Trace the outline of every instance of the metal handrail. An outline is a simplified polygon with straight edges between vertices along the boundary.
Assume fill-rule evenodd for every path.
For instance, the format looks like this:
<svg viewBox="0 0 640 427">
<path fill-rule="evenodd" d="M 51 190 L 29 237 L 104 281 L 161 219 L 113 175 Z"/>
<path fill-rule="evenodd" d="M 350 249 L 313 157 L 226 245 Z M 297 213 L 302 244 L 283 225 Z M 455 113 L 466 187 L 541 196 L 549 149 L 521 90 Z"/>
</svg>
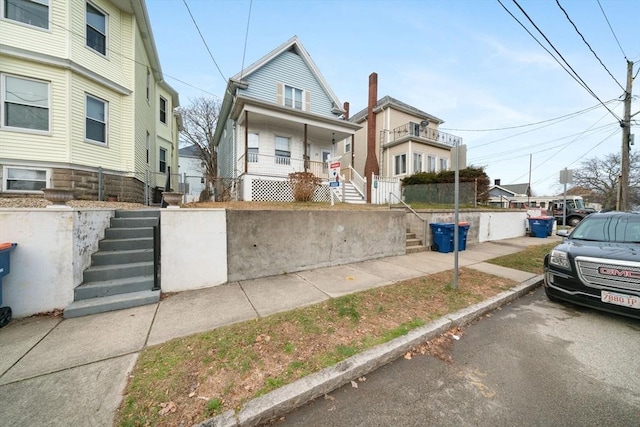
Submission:
<svg viewBox="0 0 640 427">
<path fill-rule="evenodd" d="M 427 247 L 427 220 L 421 216 L 413 209 L 407 204 L 403 201 L 395 194 L 391 191 L 389 194 L 389 207 L 391 207 L 391 196 L 395 197 L 398 201 L 412 213 L 420 219 L 423 223 L 423 230 L 422 237 L 423 245 Z"/>
</svg>

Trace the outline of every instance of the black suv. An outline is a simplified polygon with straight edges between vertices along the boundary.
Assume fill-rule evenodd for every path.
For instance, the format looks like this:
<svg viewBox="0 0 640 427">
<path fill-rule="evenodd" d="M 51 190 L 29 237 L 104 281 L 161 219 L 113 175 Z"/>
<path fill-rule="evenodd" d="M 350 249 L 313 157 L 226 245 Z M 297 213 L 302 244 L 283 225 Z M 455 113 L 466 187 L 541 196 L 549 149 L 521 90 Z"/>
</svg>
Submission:
<svg viewBox="0 0 640 427">
<path fill-rule="evenodd" d="M 545 258 L 544 288 L 547 295 L 553 301 L 560 300 L 633 317 L 640 318 L 640 212 L 607 212 L 592 214 L 583 219 L 570 233 L 565 230 L 558 231 L 558 235 L 565 237 L 562 243 L 555 247 Z"/>
</svg>

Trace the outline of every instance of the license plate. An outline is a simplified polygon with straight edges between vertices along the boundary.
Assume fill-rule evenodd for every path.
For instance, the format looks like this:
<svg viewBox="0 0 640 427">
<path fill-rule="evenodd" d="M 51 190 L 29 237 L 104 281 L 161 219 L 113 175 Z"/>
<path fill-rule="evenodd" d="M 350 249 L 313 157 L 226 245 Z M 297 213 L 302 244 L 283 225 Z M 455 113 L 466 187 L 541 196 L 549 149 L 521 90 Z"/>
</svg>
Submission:
<svg viewBox="0 0 640 427">
<path fill-rule="evenodd" d="M 601 291 L 601 301 L 607 303 L 628 307 L 638 309 L 640 309 L 640 297 L 638 296 L 629 295 L 617 293 L 606 291 Z"/>
</svg>

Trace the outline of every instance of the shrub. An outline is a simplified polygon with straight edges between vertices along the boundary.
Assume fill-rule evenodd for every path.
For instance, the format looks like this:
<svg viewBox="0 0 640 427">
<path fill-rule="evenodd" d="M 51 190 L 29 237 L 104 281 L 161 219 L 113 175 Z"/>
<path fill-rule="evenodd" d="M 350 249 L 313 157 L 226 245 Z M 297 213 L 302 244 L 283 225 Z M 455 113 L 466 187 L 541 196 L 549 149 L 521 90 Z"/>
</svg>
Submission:
<svg viewBox="0 0 640 427">
<path fill-rule="evenodd" d="M 299 202 L 307 202 L 312 200 L 315 190 L 320 183 L 320 179 L 310 172 L 295 172 L 289 174 L 289 181 L 292 188 L 294 199 Z"/>
</svg>

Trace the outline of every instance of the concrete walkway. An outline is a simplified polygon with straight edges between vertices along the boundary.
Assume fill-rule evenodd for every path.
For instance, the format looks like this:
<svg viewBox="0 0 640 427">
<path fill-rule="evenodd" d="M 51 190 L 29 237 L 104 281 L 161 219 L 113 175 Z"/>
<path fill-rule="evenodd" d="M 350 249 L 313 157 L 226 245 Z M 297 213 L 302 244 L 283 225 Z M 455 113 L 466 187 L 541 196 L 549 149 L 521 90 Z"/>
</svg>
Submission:
<svg viewBox="0 0 640 427">
<path fill-rule="evenodd" d="M 15 426 L 61 426 L 76 425 L 109 426 L 113 424 L 115 412 L 121 401 L 123 389 L 140 353 L 145 347 L 159 344 L 172 339 L 214 329 L 226 325 L 316 303 L 339 296 L 412 278 L 453 269 L 453 253 L 422 252 L 283 275 L 231 283 L 211 288 L 174 294 L 156 304 L 119 311 L 63 320 L 61 317 L 45 316 L 14 320 L 0 331 L 0 424 Z M 528 246 L 549 243 L 560 240 L 555 236 L 545 239 L 525 237 L 471 245 L 459 254 L 459 265 L 504 277 L 533 286 L 540 283 L 533 274 L 492 265 L 483 262 L 495 257 L 520 251 Z"/>
</svg>

